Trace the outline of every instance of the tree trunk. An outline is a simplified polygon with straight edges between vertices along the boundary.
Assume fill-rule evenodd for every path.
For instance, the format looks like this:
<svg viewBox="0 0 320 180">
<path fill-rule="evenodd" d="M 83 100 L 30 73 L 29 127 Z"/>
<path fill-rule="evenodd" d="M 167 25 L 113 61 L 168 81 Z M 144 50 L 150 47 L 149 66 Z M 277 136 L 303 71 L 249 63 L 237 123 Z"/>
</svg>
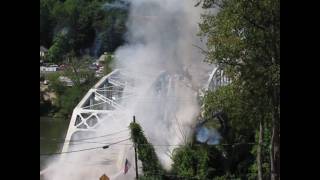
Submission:
<svg viewBox="0 0 320 180">
<path fill-rule="evenodd" d="M 275 122 L 272 129 L 271 147 L 270 155 L 272 156 L 270 158 L 271 162 L 271 180 L 279 180 L 280 178 L 280 140 L 279 127 L 277 122 Z"/>
<path fill-rule="evenodd" d="M 261 154 L 262 146 L 261 148 L 263 141 L 263 125 L 261 121 L 260 120 L 259 127 L 259 136 L 257 152 L 257 158 L 258 174 L 258 180 L 262 180 L 263 179 L 262 176 L 263 178 L 262 174 L 263 176 L 262 167 L 262 163 Z"/>
<path fill-rule="evenodd" d="M 271 180 L 280 180 L 280 111 L 280 104 L 278 100 L 278 94 L 276 90 L 274 90 L 273 105 L 274 109 L 273 107 L 272 125 L 272 129 L 271 148 L 270 154 L 271 170 Z"/>
</svg>

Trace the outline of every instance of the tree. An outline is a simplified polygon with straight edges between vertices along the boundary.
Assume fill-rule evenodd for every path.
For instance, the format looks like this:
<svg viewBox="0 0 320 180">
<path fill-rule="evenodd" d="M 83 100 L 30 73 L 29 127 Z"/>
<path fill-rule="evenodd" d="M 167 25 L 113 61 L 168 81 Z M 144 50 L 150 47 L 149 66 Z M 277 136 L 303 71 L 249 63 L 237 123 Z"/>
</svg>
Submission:
<svg viewBox="0 0 320 180">
<path fill-rule="evenodd" d="M 49 47 L 50 44 L 51 46 L 52 37 L 52 33 L 53 23 L 51 18 L 49 9 L 48 5 L 45 1 L 41 0 L 40 3 L 40 45 L 45 45 L 43 46 Z"/>
<path fill-rule="evenodd" d="M 59 97 L 59 111 L 56 115 L 58 116 L 71 118 L 70 117 L 71 115 L 73 110 L 77 104 L 81 99 L 85 91 L 80 88 L 76 86 L 72 86 L 74 87 L 66 88 L 66 89 L 64 93 Z"/>
<path fill-rule="evenodd" d="M 197 147 L 193 146 L 190 144 L 191 145 L 187 145 L 174 149 L 172 158 L 174 163 L 172 166 L 173 167 L 173 171 L 179 176 L 187 178 L 190 177 L 201 179 L 205 179 L 207 178 L 208 166 L 208 162 L 209 158 L 207 149 L 203 147 Z"/>
<path fill-rule="evenodd" d="M 160 164 L 157 156 L 153 147 L 148 141 L 144 135 L 144 134 L 141 127 L 138 123 L 131 122 L 133 123 L 130 123 L 129 127 L 131 131 L 131 138 L 133 142 L 133 143 L 137 145 L 138 155 L 139 160 L 142 162 L 142 169 L 144 173 L 145 178 L 159 179 L 160 178 L 159 176 L 153 174 L 163 174 L 163 170 Z"/>
<path fill-rule="evenodd" d="M 69 77 L 75 86 L 80 86 L 81 84 L 86 82 L 87 84 L 91 85 L 95 82 L 94 73 L 88 69 L 89 63 L 90 65 L 91 58 L 85 56 L 81 58 L 77 57 L 74 51 L 72 51 L 66 55 L 66 61 L 67 67 L 63 74 L 68 77 Z"/>
<path fill-rule="evenodd" d="M 246 178 L 249 171 L 249 167 L 253 160 L 253 157 L 250 152 L 253 145 L 247 143 L 254 143 L 255 127 L 255 119 L 258 118 L 258 112 L 252 111 L 253 107 L 248 102 L 245 90 L 238 89 L 238 88 L 234 83 L 220 88 L 213 92 L 207 92 L 203 100 L 204 106 L 204 117 L 208 122 L 212 121 L 216 121 L 213 115 L 217 114 L 217 112 L 222 112 L 223 120 L 219 120 L 221 125 L 216 127 L 218 130 L 222 137 L 220 144 L 230 144 L 230 146 L 217 145 L 210 150 L 216 152 L 211 156 L 218 156 L 216 157 L 211 157 L 216 161 L 221 161 L 220 167 L 223 167 L 217 175 L 232 174 L 242 178 Z M 242 93 L 237 93 L 242 91 Z"/>
<path fill-rule="evenodd" d="M 49 90 L 54 92 L 57 93 L 58 96 L 63 94 L 64 90 L 65 92 L 65 87 L 63 85 L 60 81 L 59 78 L 61 74 L 59 73 L 51 73 L 53 74 L 49 74 L 47 78 L 48 78 L 49 82 Z"/>
<path fill-rule="evenodd" d="M 105 57 L 104 66 L 104 70 L 106 75 L 110 73 L 111 72 L 112 72 L 111 64 L 113 60 L 113 56 L 110 54 L 109 54 Z"/>
<path fill-rule="evenodd" d="M 127 11 L 121 10 L 111 10 L 105 14 L 103 24 L 104 27 L 101 32 L 102 34 L 101 43 L 101 47 L 98 51 L 98 54 L 102 54 L 104 52 L 112 52 L 124 42 L 124 38 L 123 35 L 124 35 L 126 31 L 126 27 L 125 25 L 127 17 Z"/>
<path fill-rule="evenodd" d="M 208 8 L 215 6 L 219 8 L 219 13 L 215 16 L 208 14 L 202 16 L 203 21 L 200 25 L 202 35 L 207 37 L 207 44 L 208 50 L 205 51 L 206 55 L 208 61 L 216 63 L 227 72 L 227 75 L 240 87 L 247 92 L 248 101 L 251 105 L 248 107 L 254 107 L 254 110 L 260 113 L 260 117 L 256 119 L 255 128 L 261 130 L 260 135 L 264 134 L 262 130 L 266 129 L 265 124 L 270 124 L 272 134 L 270 140 L 271 147 L 270 152 L 271 179 L 279 179 L 280 171 L 280 103 L 279 99 L 280 93 L 280 37 L 280 4 L 279 0 L 274 1 L 270 0 L 252 1 L 248 0 L 204 0 L 203 7 Z M 259 172 L 259 179 L 263 178 Z M 258 169 L 261 171 L 261 162 Z M 259 143 L 264 137 L 260 137 Z M 262 156 L 257 155 L 257 159 Z"/>
<path fill-rule="evenodd" d="M 60 33 L 62 34 L 57 35 L 57 37 L 55 37 L 53 45 L 49 48 L 48 53 L 46 58 L 51 62 L 56 62 L 54 63 L 62 62 L 64 58 L 65 53 L 68 51 L 69 47 L 69 45 L 67 40 L 67 36 L 68 35 Z"/>
<path fill-rule="evenodd" d="M 86 53 L 87 50 L 93 46 L 93 43 L 98 34 L 103 34 L 102 42 L 102 46 L 97 49 L 98 54 L 105 52 L 112 52 L 123 43 L 123 35 L 125 32 L 125 24 L 128 10 L 124 9 L 118 10 L 119 9 L 104 10 L 103 5 L 106 1 L 96 0 L 91 1 L 81 0 L 67 0 L 63 1 L 57 0 L 40 0 L 40 45 L 44 45 L 47 47 L 54 45 L 54 40 L 63 31 L 67 33 L 65 44 L 68 44 L 68 49 L 61 53 L 64 55 L 72 50 L 78 55 L 82 55 Z M 55 48 L 56 51 L 60 48 Z"/>
</svg>

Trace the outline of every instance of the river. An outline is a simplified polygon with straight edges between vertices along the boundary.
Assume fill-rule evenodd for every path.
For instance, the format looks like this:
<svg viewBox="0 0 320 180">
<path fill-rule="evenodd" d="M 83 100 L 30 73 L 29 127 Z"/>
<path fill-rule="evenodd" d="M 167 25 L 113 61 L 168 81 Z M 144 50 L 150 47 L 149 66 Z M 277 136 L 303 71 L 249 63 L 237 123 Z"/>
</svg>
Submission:
<svg viewBox="0 0 320 180">
<path fill-rule="evenodd" d="M 69 123 L 69 119 L 56 118 L 48 117 L 41 117 L 40 115 L 40 154 L 46 154 L 56 152 L 60 152 L 62 148 L 64 139 L 67 132 L 68 127 Z M 55 156 L 40 156 L 40 170 L 44 169 L 48 163 L 51 159 L 55 158 Z"/>
</svg>

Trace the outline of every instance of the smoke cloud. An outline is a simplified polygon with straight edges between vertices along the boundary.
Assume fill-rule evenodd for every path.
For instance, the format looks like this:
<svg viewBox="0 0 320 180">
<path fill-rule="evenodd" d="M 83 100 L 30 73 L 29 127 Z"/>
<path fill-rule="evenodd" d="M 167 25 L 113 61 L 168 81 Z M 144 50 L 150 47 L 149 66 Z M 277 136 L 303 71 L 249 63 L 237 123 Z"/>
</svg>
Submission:
<svg viewBox="0 0 320 180">
<path fill-rule="evenodd" d="M 128 127 L 134 114 L 137 121 L 142 127 L 148 139 L 154 146 L 157 154 L 164 168 L 170 169 L 172 164 L 171 155 L 173 149 L 178 145 L 183 144 L 189 140 L 194 128 L 200 109 L 198 98 L 199 91 L 206 84 L 213 67 L 203 62 L 204 57 L 195 46 L 204 47 L 197 35 L 200 19 L 201 7 L 194 7 L 197 1 L 189 0 L 130 0 L 129 13 L 127 24 L 126 44 L 116 50 L 114 68 L 120 68 L 130 82 L 124 91 L 132 94 L 121 102 L 127 112 L 117 112 L 111 117 L 104 117 L 104 120 L 95 136 L 111 133 Z M 45 174 L 47 180 L 97 179 L 97 175 L 105 173 L 112 179 L 131 179 L 134 175 L 134 168 L 129 169 L 128 175 L 122 177 L 123 164 L 126 158 L 134 165 L 132 146 L 118 145 L 105 150 L 99 149 L 93 151 L 76 153 L 67 156 L 66 161 L 51 165 L 53 170 Z M 123 139 L 129 136 L 128 131 L 127 134 L 120 134 L 104 141 L 111 142 Z M 82 144 L 72 148 L 76 149 L 92 148 L 95 144 Z M 103 161 L 108 164 L 86 165 L 88 164 Z M 68 160 L 73 164 L 66 165 Z M 74 135 L 77 139 L 80 135 Z"/>
<path fill-rule="evenodd" d="M 211 128 L 201 127 L 201 129 L 200 127 L 196 133 L 196 137 L 197 141 L 201 142 L 202 143 L 206 143 L 210 145 L 220 144 L 219 143 L 222 137 L 221 136 L 219 132 L 215 129 Z"/>
<path fill-rule="evenodd" d="M 115 55 L 117 60 L 115 66 L 125 72 L 128 77 L 132 77 L 135 83 L 134 90 L 136 96 L 127 100 L 128 110 L 137 117 L 137 121 L 141 124 L 150 142 L 154 144 L 169 145 L 162 147 L 156 147 L 156 151 L 162 164 L 166 169 L 170 169 L 172 162 L 170 158 L 170 154 L 175 147 L 171 145 L 183 144 L 190 137 L 196 117 L 199 115 L 199 105 L 197 99 L 198 92 L 208 80 L 209 72 L 213 67 L 201 61 L 205 58 L 194 45 L 199 46 L 203 46 L 197 36 L 198 28 L 198 24 L 200 21 L 201 8 L 194 7 L 196 1 L 188 0 L 184 1 L 178 0 L 132 0 L 128 21 L 127 44 L 117 50 Z"/>
</svg>

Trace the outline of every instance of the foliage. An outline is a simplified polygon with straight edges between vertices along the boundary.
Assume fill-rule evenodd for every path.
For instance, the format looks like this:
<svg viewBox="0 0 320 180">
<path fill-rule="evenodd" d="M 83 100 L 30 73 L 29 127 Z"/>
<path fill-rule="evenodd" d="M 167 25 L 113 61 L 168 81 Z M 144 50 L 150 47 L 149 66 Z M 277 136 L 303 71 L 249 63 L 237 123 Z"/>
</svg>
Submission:
<svg viewBox="0 0 320 180">
<path fill-rule="evenodd" d="M 231 144 L 227 146 L 219 145 L 211 148 L 211 151 L 217 151 L 210 157 L 221 162 L 219 173 L 220 175 L 227 174 L 232 174 L 238 177 L 246 177 L 249 170 L 249 166 L 252 164 L 254 157 L 250 152 L 252 145 L 246 143 L 254 143 L 256 117 L 258 119 L 258 112 L 253 111 L 252 107 L 247 102 L 247 98 L 245 94 L 240 94 L 238 89 L 234 83 L 226 86 L 218 88 L 215 92 L 207 92 L 204 98 L 204 118 L 211 122 L 216 120 L 212 118 L 212 114 L 223 111 L 226 115 L 224 117 L 225 124 L 227 125 L 228 131 L 223 133 L 221 129 L 218 130 L 222 136 L 221 144 Z M 243 93 L 246 90 L 242 90 Z"/>
<path fill-rule="evenodd" d="M 262 150 L 263 148 L 262 155 L 262 168 L 263 172 L 266 172 L 263 175 L 263 179 L 270 179 L 270 155 L 269 157 L 270 151 L 270 139 L 271 135 L 270 128 L 265 128 L 263 138 Z M 257 178 L 257 166 L 256 164 L 252 164 L 249 168 L 249 173 L 248 175 L 249 179 L 255 179 L 256 176 Z M 254 145 L 251 151 L 251 154 L 256 156 L 257 152 L 258 145 Z M 258 131 L 256 131 L 256 132 L 255 138 L 258 143 Z"/>
<path fill-rule="evenodd" d="M 57 112 L 56 112 L 55 116 L 63 117 L 67 117 L 71 115 L 73 109 L 81 99 L 88 90 L 92 86 L 96 83 L 97 79 L 95 77 L 93 72 L 86 70 L 87 66 L 89 63 L 90 59 L 84 57 L 81 60 L 75 57 L 73 52 L 68 54 L 69 61 L 69 65 L 67 69 L 63 72 L 55 72 L 47 75 L 47 79 L 49 80 L 49 90 L 55 92 L 57 96 L 57 100 L 54 104 L 54 106 Z M 65 76 L 71 79 L 74 85 L 71 87 L 67 87 L 61 82 L 59 78 L 61 76 Z M 85 79 L 85 82 L 81 83 L 81 79 Z"/>
<path fill-rule="evenodd" d="M 98 38 L 98 34 L 102 34 L 101 47 L 96 47 L 99 55 L 105 51 L 112 52 L 123 43 L 123 35 L 126 31 L 125 27 L 125 23 L 127 16 L 127 9 L 108 9 L 103 8 L 105 2 L 113 2 L 113 0 L 105 0 L 107 1 L 97 0 L 90 1 L 84 0 L 68 0 L 64 1 L 56 0 L 40 0 L 40 45 L 44 45 L 48 47 L 54 46 L 54 51 L 51 59 L 56 62 L 62 59 L 60 54 L 64 55 L 73 50 L 77 55 L 84 54 L 88 48 L 94 47 L 94 41 Z M 61 33 L 65 34 L 65 41 L 62 43 L 54 41 L 52 43 L 52 39 L 61 39 L 60 35 Z M 66 49 L 61 47 L 64 43 Z M 58 51 L 64 49 L 66 51 Z"/>
<path fill-rule="evenodd" d="M 179 176 L 186 177 L 193 177 L 201 179 L 205 179 L 207 175 L 209 157 L 207 149 L 202 147 L 197 147 L 189 145 L 185 145 L 187 146 L 180 147 L 175 149 L 173 153 L 173 159 L 172 157 L 174 164 L 171 166 L 173 167 L 173 171 Z"/>
<path fill-rule="evenodd" d="M 113 52 L 117 47 L 123 43 L 122 37 L 125 31 L 125 23 L 127 16 L 127 9 L 113 9 L 105 10 L 103 5 L 107 2 L 112 3 L 114 0 L 94 0 L 90 1 L 84 0 L 40 0 L 40 45 L 48 46 L 48 53 L 46 58 L 49 62 L 58 64 L 62 63 L 68 66 L 62 73 L 54 73 L 48 76 L 49 82 L 49 89 L 57 94 L 57 101 L 53 104 L 57 111 L 56 115 L 65 117 L 70 115 L 74 107 L 78 101 L 97 80 L 94 75 L 94 72 L 88 69 L 89 64 L 92 63 L 92 59 L 87 57 L 82 54 L 88 54 L 88 50 L 94 47 L 94 42 L 97 38 L 98 34 L 102 34 L 103 38 L 100 49 L 98 46 L 98 54 L 107 51 Z M 66 87 L 58 80 L 59 76 L 65 76 L 71 79 L 74 84 L 74 87 Z M 109 65 L 112 60 L 110 56 L 107 58 L 106 71 L 111 71 Z M 42 107 L 47 107 L 41 102 Z"/>
<path fill-rule="evenodd" d="M 81 99 L 84 93 L 84 91 L 80 88 L 76 86 L 74 86 L 66 89 L 65 91 L 59 98 L 58 104 L 59 110 L 56 116 L 63 117 L 70 117 L 71 114 L 75 106 Z"/>
<path fill-rule="evenodd" d="M 203 7 L 206 8 L 216 7 L 220 10 L 215 16 L 211 14 L 204 14 L 200 26 L 201 31 L 200 35 L 206 37 L 207 49 L 205 52 L 207 61 L 218 64 L 227 74 L 232 81 L 233 88 L 227 87 L 216 92 L 208 95 L 205 104 L 207 112 L 222 110 L 227 113 L 234 133 L 229 139 L 236 142 L 240 139 L 246 142 L 259 131 L 259 124 L 261 124 L 263 135 L 262 139 L 263 143 L 261 146 L 262 152 L 258 155 L 256 150 L 258 145 L 254 146 L 251 152 L 253 156 L 262 156 L 263 176 L 268 178 L 270 174 L 270 168 L 274 167 L 275 176 L 279 173 L 279 169 L 280 128 L 279 124 L 280 118 L 280 103 L 279 99 L 280 93 L 280 16 L 279 12 L 280 5 L 279 0 L 272 1 L 270 0 L 252 1 L 244 0 L 204 0 Z M 253 163 L 243 165 L 252 172 L 251 177 L 257 169 Z M 267 153 L 270 153 L 274 160 L 269 159 L 270 155 Z M 230 97 L 225 94 L 222 91 L 230 95 Z M 257 143 L 259 138 L 255 137 Z"/>
<path fill-rule="evenodd" d="M 212 119 L 212 114 L 221 111 L 228 115 L 228 123 L 232 130 L 228 137 L 224 137 L 224 141 L 229 141 L 229 143 L 233 143 L 246 142 L 251 140 L 253 136 L 252 130 L 256 126 L 255 122 L 256 116 L 258 112 L 254 112 L 252 108 L 248 103 L 246 96 L 238 93 L 240 90 L 233 84 L 221 87 L 214 92 L 207 92 L 204 98 L 204 119 Z M 247 123 L 245 124 L 243 123 L 244 119 Z"/>
<path fill-rule="evenodd" d="M 47 79 L 49 80 L 49 90 L 54 92 L 57 93 L 58 96 L 63 94 L 63 93 L 65 90 L 65 86 L 60 82 L 59 77 L 61 74 L 59 72 L 55 72 L 47 75 Z"/>
<path fill-rule="evenodd" d="M 55 37 L 53 45 L 49 48 L 48 53 L 46 59 L 48 59 L 48 61 L 58 63 L 56 62 L 61 62 L 64 58 L 65 53 L 68 51 L 69 47 L 69 45 L 67 41 L 67 35 L 61 33 L 61 34 Z"/>
<path fill-rule="evenodd" d="M 40 45 L 43 45 L 47 47 L 51 44 L 52 40 L 52 31 L 51 31 L 53 24 L 50 14 L 50 12 L 48 4 L 43 1 L 40 1 Z"/>
<path fill-rule="evenodd" d="M 85 56 L 81 58 L 77 58 L 74 51 L 71 51 L 71 52 L 67 54 L 67 67 L 64 71 L 64 76 L 69 77 L 75 86 L 79 86 L 82 84 L 82 80 L 86 80 L 87 82 L 93 80 L 94 72 L 93 72 L 88 69 L 91 59 L 86 57 Z"/>
<path fill-rule="evenodd" d="M 112 72 L 112 68 L 110 67 L 113 60 L 113 58 L 111 54 L 109 54 L 105 57 L 104 66 L 104 73 L 106 74 L 110 74 L 108 73 Z"/>
<path fill-rule="evenodd" d="M 157 156 L 153 147 L 148 141 L 144 135 L 144 134 L 141 127 L 138 123 L 131 122 L 129 128 L 130 126 L 131 132 L 131 138 L 134 143 L 137 147 L 137 151 L 139 160 L 142 162 L 142 168 L 145 178 L 151 178 L 149 177 L 155 178 L 153 174 L 157 171 L 157 174 L 162 174 L 163 170 L 160 164 Z"/>
</svg>

